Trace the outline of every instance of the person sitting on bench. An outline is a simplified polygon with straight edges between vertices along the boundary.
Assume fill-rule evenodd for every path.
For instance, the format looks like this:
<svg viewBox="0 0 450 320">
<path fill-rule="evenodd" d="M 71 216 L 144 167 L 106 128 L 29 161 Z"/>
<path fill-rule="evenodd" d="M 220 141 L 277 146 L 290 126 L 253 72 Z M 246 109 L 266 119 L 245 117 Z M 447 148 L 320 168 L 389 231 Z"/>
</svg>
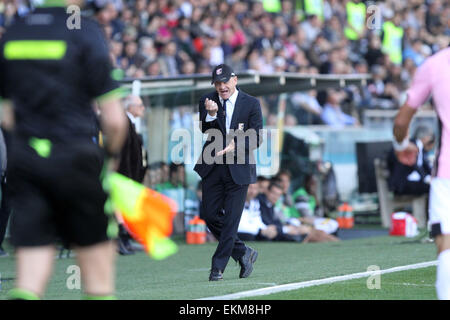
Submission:
<svg viewBox="0 0 450 320">
<path fill-rule="evenodd" d="M 411 166 L 405 165 L 399 162 L 395 154 L 393 148 L 389 153 L 387 160 L 387 165 L 390 174 L 388 180 L 389 189 L 396 195 L 415 195 L 419 196 L 424 194 L 428 194 L 430 186 L 431 171 L 431 167 L 428 161 L 428 152 L 433 149 L 435 137 L 432 129 L 426 126 L 420 126 L 416 129 L 414 137 L 411 141 L 418 147 L 418 153 L 416 163 Z"/>
</svg>

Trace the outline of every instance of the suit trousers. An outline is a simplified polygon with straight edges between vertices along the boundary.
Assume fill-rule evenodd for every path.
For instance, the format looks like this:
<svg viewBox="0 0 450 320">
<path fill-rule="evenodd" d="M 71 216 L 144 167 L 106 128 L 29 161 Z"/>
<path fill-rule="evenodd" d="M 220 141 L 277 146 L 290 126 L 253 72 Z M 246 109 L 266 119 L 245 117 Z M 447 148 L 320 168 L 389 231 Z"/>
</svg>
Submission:
<svg viewBox="0 0 450 320">
<path fill-rule="evenodd" d="M 233 180 L 228 165 L 224 164 L 215 164 L 215 166 L 207 176 L 202 179 L 202 214 L 201 218 L 206 221 L 206 225 L 219 242 L 215 252 L 212 258 L 212 269 L 224 270 L 231 256 L 236 261 L 245 254 L 246 248 L 244 242 L 239 239 L 237 235 L 237 231 L 244 206 L 247 193 L 248 185 L 238 185 Z"/>
</svg>

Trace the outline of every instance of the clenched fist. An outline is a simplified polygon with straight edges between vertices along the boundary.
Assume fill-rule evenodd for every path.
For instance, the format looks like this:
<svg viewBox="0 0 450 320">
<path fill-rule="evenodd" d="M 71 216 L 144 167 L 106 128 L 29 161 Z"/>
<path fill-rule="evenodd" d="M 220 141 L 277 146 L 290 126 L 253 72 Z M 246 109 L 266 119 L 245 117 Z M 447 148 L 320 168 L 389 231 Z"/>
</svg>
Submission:
<svg viewBox="0 0 450 320">
<path fill-rule="evenodd" d="M 205 103 L 205 107 L 209 115 L 213 117 L 217 115 L 218 110 L 218 106 L 216 102 L 207 98 L 206 97 Z"/>
</svg>

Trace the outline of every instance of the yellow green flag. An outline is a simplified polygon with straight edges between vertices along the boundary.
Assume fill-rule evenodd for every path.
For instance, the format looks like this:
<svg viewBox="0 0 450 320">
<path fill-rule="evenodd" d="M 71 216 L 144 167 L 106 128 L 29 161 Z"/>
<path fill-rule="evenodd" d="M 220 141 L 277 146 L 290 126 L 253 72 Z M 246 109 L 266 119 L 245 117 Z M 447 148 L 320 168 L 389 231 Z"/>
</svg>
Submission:
<svg viewBox="0 0 450 320">
<path fill-rule="evenodd" d="M 172 232 L 172 226 L 173 219 L 177 211 L 176 203 L 171 199 L 132 180 L 118 173 L 112 173 L 108 176 L 112 203 L 121 214 L 123 218 L 125 225 L 135 240 L 143 244 L 148 254 L 153 258 L 157 260 L 164 259 L 177 252 L 177 246 L 169 237 Z"/>
</svg>

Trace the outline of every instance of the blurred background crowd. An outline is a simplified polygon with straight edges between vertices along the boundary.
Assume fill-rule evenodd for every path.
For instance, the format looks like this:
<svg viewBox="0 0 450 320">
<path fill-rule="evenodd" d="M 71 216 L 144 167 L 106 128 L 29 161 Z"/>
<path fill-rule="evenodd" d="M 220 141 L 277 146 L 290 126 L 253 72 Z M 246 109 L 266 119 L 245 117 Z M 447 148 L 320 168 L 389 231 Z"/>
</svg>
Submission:
<svg viewBox="0 0 450 320">
<path fill-rule="evenodd" d="M 210 74 L 215 66 L 222 63 L 230 64 L 236 73 L 252 70 L 265 74 L 281 72 L 293 72 L 307 74 L 371 74 L 372 78 L 365 86 L 321 91 L 311 90 L 307 92 L 260 97 L 265 125 L 276 125 L 280 99 L 286 103 L 286 115 L 284 119 L 286 126 L 319 124 L 337 127 L 362 125 L 361 109 L 396 109 L 405 101 L 407 88 L 417 67 L 429 56 L 450 45 L 450 2 L 443 0 L 397 0 L 375 1 L 346 0 L 87 0 L 82 14 L 95 18 L 101 24 L 110 48 L 111 61 L 116 69 L 121 69 L 126 78 L 169 77 L 197 74 Z M 181 199 L 196 198 L 195 194 L 186 196 L 185 166 L 171 163 L 167 162 L 150 163 L 146 184 L 179 200 L 181 211 L 198 211 L 198 206 L 185 203 Z M 29 0 L 0 0 L 0 35 L 19 16 L 25 16 L 33 6 Z M 197 105 L 171 107 L 171 128 L 192 128 L 197 109 Z"/>
<path fill-rule="evenodd" d="M 361 108 L 397 108 L 405 98 L 405 92 L 415 70 L 426 57 L 449 45 L 450 33 L 450 4 L 442 0 L 391 0 L 378 2 L 354 0 L 248 0 L 244 1 L 226 0 L 219 1 L 201 0 L 88 0 L 84 13 L 94 16 L 103 27 L 110 46 L 112 60 L 115 67 L 123 70 L 126 77 L 142 78 L 159 76 L 168 77 L 193 74 L 209 74 L 214 66 L 223 63 L 231 65 L 237 73 L 253 69 L 261 73 L 290 72 L 331 74 L 371 73 L 374 79 L 361 89 L 331 90 L 327 92 L 313 91 L 293 94 L 288 97 L 288 115 L 286 125 L 306 124 L 359 125 L 358 112 Z M 0 0 L 0 27 L 3 31 L 16 17 L 26 15 L 30 7 L 29 0 Z M 264 97 L 264 112 L 266 124 L 275 124 L 279 97 Z M 339 121 L 334 118 L 343 115 Z"/>
</svg>

